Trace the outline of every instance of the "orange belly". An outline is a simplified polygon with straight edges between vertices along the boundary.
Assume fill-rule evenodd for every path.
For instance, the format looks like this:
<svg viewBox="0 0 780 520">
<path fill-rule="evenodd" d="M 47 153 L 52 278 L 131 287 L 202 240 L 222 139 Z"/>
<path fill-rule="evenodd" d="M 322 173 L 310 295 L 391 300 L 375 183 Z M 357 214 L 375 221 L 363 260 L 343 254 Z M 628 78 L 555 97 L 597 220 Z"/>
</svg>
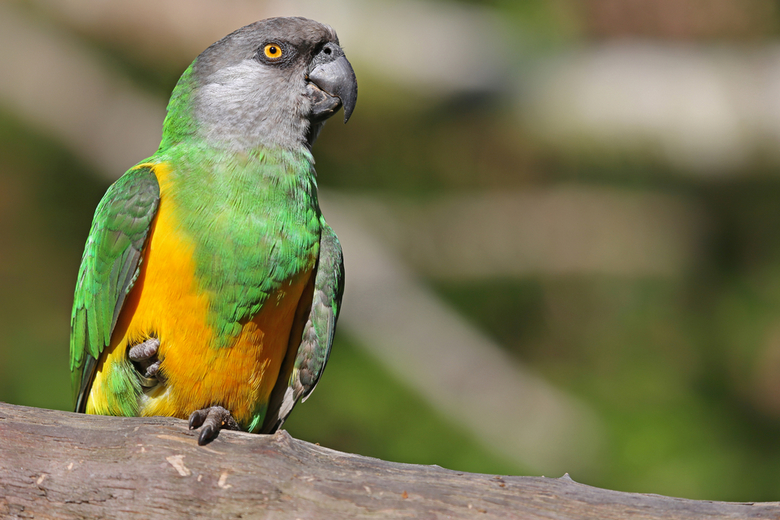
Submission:
<svg viewBox="0 0 780 520">
<path fill-rule="evenodd" d="M 126 349 L 152 336 L 160 340 L 159 356 L 164 382 L 144 391 L 140 397 L 139 415 L 161 415 L 187 418 L 192 411 L 219 404 L 228 409 L 241 426 L 257 425 L 275 383 L 286 352 L 298 303 L 311 275 L 310 270 L 286 282 L 276 293 L 269 295 L 260 312 L 250 321 L 243 323 L 226 345 L 218 346 L 208 320 L 209 302 L 208 295 L 200 291 L 195 279 L 194 242 L 180 232 L 166 192 L 170 188 L 165 169 L 157 165 L 156 170 L 161 190 L 160 204 L 144 254 L 141 273 L 123 307 L 109 345 L 104 352 L 98 367 L 87 404 L 87 413 L 111 413 L 110 372 L 118 369 L 117 364 L 127 362 Z"/>
</svg>

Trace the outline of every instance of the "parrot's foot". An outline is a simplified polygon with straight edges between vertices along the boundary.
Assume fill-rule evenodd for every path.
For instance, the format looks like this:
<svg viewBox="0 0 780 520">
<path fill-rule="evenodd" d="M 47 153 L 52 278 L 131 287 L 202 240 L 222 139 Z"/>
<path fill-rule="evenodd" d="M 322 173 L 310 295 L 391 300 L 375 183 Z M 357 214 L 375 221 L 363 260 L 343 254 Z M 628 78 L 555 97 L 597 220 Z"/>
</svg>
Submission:
<svg viewBox="0 0 780 520">
<path fill-rule="evenodd" d="M 157 356 L 160 343 L 159 339 L 152 337 L 145 341 L 130 348 L 128 352 L 128 357 L 134 364 L 140 376 L 142 386 L 147 387 L 153 387 L 160 381 L 161 377 L 158 373 L 160 366 L 160 361 Z"/>
<path fill-rule="evenodd" d="M 194 411 L 189 418 L 189 429 L 195 429 L 202 426 L 202 430 L 198 439 L 198 444 L 203 445 L 214 439 L 218 434 L 221 429 L 239 430 L 240 428 L 228 410 L 220 406 L 213 406 L 211 407 Z"/>
</svg>

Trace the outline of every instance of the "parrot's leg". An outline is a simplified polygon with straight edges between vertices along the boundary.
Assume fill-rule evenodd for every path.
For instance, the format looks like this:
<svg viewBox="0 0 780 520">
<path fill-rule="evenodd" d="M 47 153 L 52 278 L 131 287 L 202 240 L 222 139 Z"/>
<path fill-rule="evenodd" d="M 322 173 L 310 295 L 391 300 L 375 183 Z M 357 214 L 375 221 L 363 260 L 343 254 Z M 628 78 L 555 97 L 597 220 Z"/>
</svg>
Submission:
<svg viewBox="0 0 780 520">
<path fill-rule="evenodd" d="M 189 418 L 189 427 L 191 430 L 203 426 L 198 440 L 198 444 L 203 445 L 214 439 L 221 429 L 240 430 L 240 428 L 227 409 L 220 406 L 214 406 L 194 411 Z"/>
<path fill-rule="evenodd" d="M 157 356 L 160 343 L 159 339 L 151 337 L 145 341 L 130 348 L 128 352 L 129 359 L 133 361 L 142 379 L 142 386 L 148 387 L 155 386 L 159 380 L 158 373 L 160 366 L 160 361 Z"/>
</svg>

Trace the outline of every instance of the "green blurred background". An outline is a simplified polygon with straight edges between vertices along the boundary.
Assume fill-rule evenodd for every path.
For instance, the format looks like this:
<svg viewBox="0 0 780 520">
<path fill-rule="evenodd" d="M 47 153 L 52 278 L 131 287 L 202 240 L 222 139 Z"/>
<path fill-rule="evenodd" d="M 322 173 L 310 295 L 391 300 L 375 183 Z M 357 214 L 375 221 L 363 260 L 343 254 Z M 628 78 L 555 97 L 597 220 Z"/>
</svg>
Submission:
<svg viewBox="0 0 780 520">
<path fill-rule="evenodd" d="M 70 305 L 78 266 L 94 208 L 110 182 L 156 148 L 165 101 L 182 70 L 203 48 L 233 29 L 267 16 L 299 14 L 334 25 L 361 81 L 358 107 L 347 127 L 331 121 L 314 148 L 324 201 L 347 222 L 360 222 L 363 234 L 344 234 L 348 283 L 344 315 L 326 374 L 310 400 L 297 408 L 286 426 L 292 435 L 336 449 L 392 460 L 495 474 L 571 475 L 577 481 L 613 489 L 717 500 L 762 501 L 780 498 L 780 168 L 780 2 L 766 0 L 497 0 L 484 2 L 347 0 L 282 2 L 33 0 L 0 4 L 0 401 L 65 410 L 71 407 L 67 353 Z M 405 287 L 393 309 L 372 273 L 350 277 L 366 250 L 392 259 L 388 287 Z M 412 316 L 432 330 L 412 326 L 395 311 L 414 298 L 433 310 Z M 458 365 L 458 357 L 487 360 L 472 371 L 449 371 L 439 382 L 437 366 Z M 573 410 L 552 419 L 549 410 Z M 452 348 L 461 336 L 466 350 Z"/>
</svg>

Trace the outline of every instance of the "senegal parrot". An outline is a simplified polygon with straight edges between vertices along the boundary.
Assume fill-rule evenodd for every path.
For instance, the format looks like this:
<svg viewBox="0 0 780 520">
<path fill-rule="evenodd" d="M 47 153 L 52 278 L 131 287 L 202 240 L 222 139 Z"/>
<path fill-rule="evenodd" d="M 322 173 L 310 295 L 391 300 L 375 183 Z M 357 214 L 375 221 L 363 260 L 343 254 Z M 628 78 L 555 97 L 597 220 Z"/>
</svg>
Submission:
<svg viewBox="0 0 780 520">
<path fill-rule="evenodd" d="M 184 71 L 169 100 L 160 147 L 154 155 L 134 166 L 109 188 L 96 209 L 78 275 L 71 321 L 70 362 L 77 412 L 126 416 L 171 416 L 189 419 L 190 429 L 202 427 L 198 443 L 208 443 L 223 428 L 269 433 L 279 428 L 300 398 L 305 399 L 319 381 L 330 352 L 343 293 L 344 273 L 340 242 L 320 212 L 311 148 L 325 121 L 343 106 L 346 123 L 357 102 L 357 80 L 332 28 L 304 18 L 272 18 L 245 26 L 210 46 Z"/>
</svg>

